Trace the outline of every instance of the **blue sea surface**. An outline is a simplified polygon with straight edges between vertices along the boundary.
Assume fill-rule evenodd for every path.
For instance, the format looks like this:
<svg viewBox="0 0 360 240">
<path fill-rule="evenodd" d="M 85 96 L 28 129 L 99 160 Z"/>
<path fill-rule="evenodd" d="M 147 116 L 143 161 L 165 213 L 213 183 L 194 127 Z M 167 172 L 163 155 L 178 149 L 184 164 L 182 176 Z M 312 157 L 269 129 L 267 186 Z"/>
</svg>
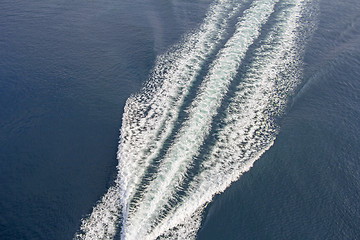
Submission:
<svg viewBox="0 0 360 240">
<path fill-rule="evenodd" d="M 73 239 L 81 224 L 117 177 L 117 156 L 119 137 L 126 100 L 140 89 L 148 79 L 158 57 L 200 26 L 212 1 L 208 0 L 187 0 L 157 1 L 153 0 L 117 1 L 113 0 L 97 1 L 18 1 L 2 0 L 0 4 L 0 239 Z M 196 239 L 360 239 L 360 17 L 360 2 L 356 0 L 320 0 L 315 15 L 315 29 L 305 46 L 301 82 L 290 99 L 286 111 L 279 120 L 279 132 L 272 146 L 254 163 L 253 167 L 222 193 L 217 194 L 204 210 Z M 233 26 L 226 31 L 230 36 L 234 31 Z M 197 91 L 192 91 L 188 99 L 194 98 Z M 206 67 L 199 75 L 206 75 Z M 195 81 L 195 87 L 201 84 Z"/>
</svg>

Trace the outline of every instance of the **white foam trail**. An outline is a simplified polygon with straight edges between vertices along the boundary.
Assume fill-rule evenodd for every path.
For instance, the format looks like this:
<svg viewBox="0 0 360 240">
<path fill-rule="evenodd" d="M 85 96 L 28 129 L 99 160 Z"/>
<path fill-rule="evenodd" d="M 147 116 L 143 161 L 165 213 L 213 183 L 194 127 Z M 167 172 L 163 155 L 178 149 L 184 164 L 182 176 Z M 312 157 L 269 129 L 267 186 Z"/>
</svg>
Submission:
<svg viewBox="0 0 360 240">
<path fill-rule="evenodd" d="M 228 86 L 237 73 L 237 70 L 249 47 L 260 34 L 261 27 L 266 21 L 273 11 L 274 6 L 277 1 L 255 1 L 239 20 L 235 33 L 228 41 L 225 46 L 219 53 L 208 74 L 205 78 L 200 88 L 200 92 L 189 109 L 190 115 L 188 119 L 180 130 L 173 144 L 164 158 L 159 168 L 157 176 L 151 183 L 135 213 L 130 215 L 125 223 L 123 239 L 150 239 L 147 234 L 151 231 L 154 222 L 159 216 L 160 211 L 164 209 L 168 200 L 172 196 L 183 179 L 186 171 L 204 140 L 210 129 L 213 116 L 215 115 Z"/>
<path fill-rule="evenodd" d="M 83 219 L 79 233 L 75 234 L 75 239 L 112 239 L 116 233 L 116 228 L 114 224 L 118 221 L 120 206 L 125 220 L 129 209 L 128 205 L 147 167 L 157 154 L 164 141 L 170 135 L 174 123 L 178 115 L 179 108 L 188 92 L 189 88 L 197 76 L 202 66 L 218 45 L 225 35 L 229 20 L 238 12 L 243 3 L 235 0 L 218 0 L 211 7 L 203 23 L 198 30 L 185 37 L 181 44 L 174 46 L 172 50 L 157 59 L 156 65 L 151 77 L 142 93 L 135 95 L 128 99 L 124 111 L 118 154 L 119 163 L 118 168 L 118 179 L 95 207 L 89 217 Z"/>
<path fill-rule="evenodd" d="M 121 131 L 122 141 L 120 142 L 121 148 L 118 153 L 118 158 L 120 162 L 121 186 L 124 197 L 124 209 L 128 209 L 127 204 L 134 194 L 135 188 L 139 183 L 147 167 L 158 154 L 165 140 L 171 134 L 173 126 L 177 118 L 180 107 L 192 84 L 195 80 L 202 66 L 224 36 L 228 21 L 239 9 L 241 5 L 232 1 L 219 1 L 212 6 L 203 24 L 198 31 L 185 38 L 184 43 L 176 47 L 171 51 L 158 59 L 155 69 L 150 80 L 142 93 L 128 99 L 125 108 L 123 119 L 123 127 Z"/>
<path fill-rule="evenodd" d="M 200 222 L 194 224 L 194 228 L 188 227 L 184 228 L 180 225 L 189 218 L 201 220 L 200 215 L 206 203 L 211 201 L 212 197 L 216 194 L 223 191 L 244 172 L 248 171 L 252 165 L 274 142 L 278 127 L 274 121 L 274 117 L 283 114 L 287 102 L 287 98 L 298 84 L 301 64 L 299 57 L 302 49 L 296 47 L 298 20 L 307 1 L 287 1 L 295 5 L 290 8 L 285 9 L 278 18 L 284 19 L 279 24 L 275 26 L 256 52 L 256 58 L 237 90 L 236 95 L 227 109 L 227 115 L 224 122 L 226 126 L 218 132 L 219 137 L 209 156 L 202 164 L 200 174 L 196 176 L 192 182 L 186 196 L 179 205 L 172 210 L 152 232 L 150 239 L 154 239 L 165 232 L 165 235 L 175 234 L 179 231 L 192 232 L 196 231 Z M 193 214 L 198 213 L 197 217 Z"/>
<path fill-rule="evenodd" d="M 202 84 L 193 103 L 189 108 L 189 117 L 183 124 L 157 170 L 155 178 L 149 181 L 147 190 L 130 209 L 130 204 L 145 172 L 151 162 L 158 154 L 168 136 L 173 132 L 173 128 L 185 97 L 188 93 L 200 70 L 224 37 L 229 19 L 239 11 L 241 5 L 233 1 L 219 1 L 213 5 L 200 29 L 185 38 L 184 43 L 174 47 L 172 51 L 162 56 L 158 60 L 151 78 L 143 92 L 130 98 L 127 102 L 124 113 L 118 155 L 119 163 L 118 167 L 119 177 L 114 186 L 110 188 L 101 201 L 95 206 L 91 215 L 82 221 L 81 231 L 74 237 L 78 239 L 113 239 L 122 214 L 122 239 L 194 239 L 200 226 L 202 210 L 215 194 L 223 191 L 244 172 L 249 170 L 254 162 L 273 144 L 278 128 L 274 119 L 283 113 L 289 96 L 297 85 L 299 78 L 301 63 L 300 58 L 302 49 L 297 47 L 299 24 L 299 18 L 310 0 L 284 0 L 282 4 L 291 4 L 288 8 L 281 9 L 276 22 L 254 53 L 254 59 L 239 85 L 229 106 L 223 123 L 224 127 L 218 133 L 218 137 L 209 154 L 202 162 L 199 172 L 190 183 L 185 195 L 179 199 L 175 194 L 199 149 L 210 130 L 212 120 L 230 83 L 234 79 L 241 62 L 253 41 L 259 36 L 262 25 L 269 17 L 277 0 L 255 0 L 239 20 L 234 34 L 218 54 Z M 177 206 L 168 206 L 168 201 L 174 198 L 178 200 Z M 161 215 L 163 209 L 167 209 L 166 215 Z"/>
</svg>

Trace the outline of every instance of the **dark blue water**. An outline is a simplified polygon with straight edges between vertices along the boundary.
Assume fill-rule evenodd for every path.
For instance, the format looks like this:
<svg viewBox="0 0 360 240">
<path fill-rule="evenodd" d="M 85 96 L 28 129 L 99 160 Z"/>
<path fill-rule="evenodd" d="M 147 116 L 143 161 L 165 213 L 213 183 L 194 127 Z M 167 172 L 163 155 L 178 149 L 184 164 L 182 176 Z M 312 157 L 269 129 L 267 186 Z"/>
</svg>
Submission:
<svg viewBox="0 0 360 240">
<path fill-rule="evenodd" d="M 187 32 L 198 27 L 211 1 L 111 1 L 91 2 L 79 1 L 5 1 L 0 2 L 0 239 L 71 239 L 79 228 L 82 217 L 86 216 L 112 183 L 116 175 L 116 154 L 123 110 L 126 99 L 140 88 L 154 65 L 155 57 L 165 51 Z M 273 146 L 255 163 L 254 167 L 222 194 L 215 197 L 206 209 L 198 239 L 360 239 L 360 132 L 360 2 L 353 0 L 340 1 L 330 0 L 320 2 L 317 29 L 306 47 L 304 74 L 301 86 L 281 124 L 280 132 Z"/>
</svg>

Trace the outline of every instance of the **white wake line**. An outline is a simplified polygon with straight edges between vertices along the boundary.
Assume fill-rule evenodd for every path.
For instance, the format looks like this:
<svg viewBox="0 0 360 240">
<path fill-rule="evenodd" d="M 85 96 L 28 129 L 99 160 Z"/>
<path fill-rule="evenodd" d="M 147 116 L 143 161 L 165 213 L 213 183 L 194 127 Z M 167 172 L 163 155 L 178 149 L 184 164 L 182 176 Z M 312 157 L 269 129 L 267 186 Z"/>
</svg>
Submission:
<svg viewBox="0 0 360 240">
<path fill-rule="evenodd" d="M 183 203 L 179 206 L 164 219 L 161 225 L 154 229 L 150 238 L 154 239 L 175 226 L 182 232 L 196 232 L 196 229 L 184 229 L 180 224 L 192 218 L 195 211 L 200 215 L 205 204 L 211 201 L 212 197 L 217 193 L 222 192 L 234 181 L 238 179 L 242 173 L 248 171 L 256 160 L 273 144 L 276 134 L 276 126 L 269 126 L 269 122 L 273 125 L 271 115 L 264 114 L 269 104 L 273 105 L 272 101 L 279 101 L 278 112 L 281 114 L 286 103 L 284 99 L 275 99 L 280 96 L 272 96 L 272 91 L 268 89 L 279 87 L 274 84 L 275 78 L 279 78 L 279 73 L 286 73 L 286 77 L 294 77 L 291 85 L 295 86 L 298 79 L 297 73 L 292 76 L 291 72 L 285 69 L 290 64 L 298 64 L 297 51 L 294 47 L 296 35 L 293 31 L 297 26 L 296 21 L 301 12 L 302 1 L 299 1 L 291 10 L 287 10 L 290 16 L 285 23 L 279 26 L 280 30 L 284 31 L 278 41 L 282 43 L 269 52 L 265 52 L 266 56 L 258 59 L 251 68 L 255 72 L 250 72 L 244 80 L 244 85 L 239 85 L 236 99 L 229 108 L 227 112 L 233 112 L 226 117 L 227 126 L 221 132 L 218 136 L 222 136 L 213 149 L 209 159 L 202 164 L 203 171 L 192 182 L 187 198 L 183 199 Z M 254 88 L 252 99 L 244 100 L 248 86 L 253 84 Z M 274 45 L 273 36 L 270 35 L 262 46 L 262 48 L 271 47 Z M 260 135 L 254 136 L 255 131 L 261 131 Z M 196 222 L 195 227 L 199 226 L 200 222 Z M 260 56 L 262 50 L 257 51 Z M 245 154 L 241 155 L 242 150 Z M 289 88 L 288 92 L 293 89 Z M 283 85 L 290 85 L 286 83 Z"/>
<path fill-rule="evenodd" d="M 157 177 L 151 183 L 141 203 L 134 214 L 131 214 L 126 224 L 123 239 L 146 239 L 147 232 L 151 230 L 152 222 L 156 219 L 157 214 L 174 192 L 179 183 L 183 180 L 184 174 L 191 162 L 192 158 L 197 152 L 205 137 L 209 131 L 212 119 L 216 112 L 231 80 L 235 77 L 237 70 L 249 47 L 260 34 L 261 27 L 266 21 L 272 12 L 274 6 L 277 1 L 255 1 L 250 8 L 245 11 L 243 17 L 239 20 L 236 31 L 226 44 L 224 49 L 221 50 L 211 68 L 200 89 L 200 93 L 196 98 L 193 105 L 189 111 L 190 115 L 189 120 L 185 122 L 169 151 L 160 165 Z"/>
<path fill-rule="evenodd" d="M 170 110 L 175 117 L 177 113 L 167 106 L 163 112 L 163 106 L 169 104 L 170 98 L 176 98 L 175 104 L 180 105 L 186 91 L 174 92 L 162 100 L 162 95 L 164 91 L 170 89 L 183 88 L 190 84 L 194 80 L 201 65 L 223 37 L 228 21 L 240 8 L 243 5 L 233 0 L 220 0 L 212 6 L 199 30 L 193 34 L 185 37 L 185 43 L 175 47 L 176 52 L 170 52 L 159 58 L 155 67 L 151 81 L 147 85 L 154 84 L 152 89 L 149 85 L 146 93 L 128 99 L 124 112 L 123 127 L 121 131 L 122 138 L 120 141 L 118 155 L 119 162 L 118 169 L 118 179 L 115 183 L 115 186 L 111 187 L 93 209 L 89 217 L 82 219 L 82 224 L 79 232 L 75 234 L 75 239 L 111 239 L 115 236 L 121 208 L 119 198 L 122 200 L 122 206 L 124 216 L 128 207 L 126 204 L 130 198 L 139 180 L 138 176 L 142 176 L 148 162 L 157 154 L 153 152 L 146 163 L 141 162 L 145 155 L 143 152 L 153 142 L 157 142 L 156 148 L 161 147 L 161 141 L 155 141 L 154 137 L 150 138 L 145 135 L 155 136 L 157 131 L 159 131 L 159 122 L 164 120 L 159 119 Z M 131 113 L 142 115 L 141 111 L 148 106 L 152 107 L 148 117 L 156 119 L 156 121 L 144 122 L 138 123 L 133 121 Z M 162 81 L 164 81 L 160 91 L 154 92 L 150 91 L 153 89 L 159 90 L 157 85 Z M 146 103 L 141 106 L 133 106 L 134 103 L 141 103 L 142 100 Z M 126 145 L 123 137 L 131 139 Z M 168 72 L 164 73 L 165 68 L 170 68 Z M 165 139 L 168 132 L 161 137 Z M 128 125 L 130 129 L 123 129 Z M 145 134 L 138 133 L 144 130 Z M 131 161 L 126 161 L 123 159 L 131 159 Z"/>
<path fill-rule="evenodd" d="M 201 218 L 200 214 L 202 210 L 202 203 L 211 201 L 213 194 L 209 193 L 202 196 L 200 193 L 206 188 L 206 182 L 203 181 L 204 177 L 212 177 L 211 172 L 205 170 L 212 164 L 208 165 L 204 164 L 203 176 L 198 178 L 193 182 L 191 191 L 195 193 L 195 194 L 184 201 L 180 206 L 173 209 L 167 217 L 148 235 L 148 239 L 154 239 L 162 234 L 171 232 L 171 234 L 176 235 L 182 239 L 186 236 L 190 237 L 194 235 L 199 226 Z M 85 234 L 75 236 L 75 238 L 82 239 L 110 239 L 114 236 L 119 213 L 119 205 L 117 188 L 119 183 L 114 187 L 110 188 L 108 192 L 94 209 L 91 215 L 88 219 L 84 219 L 81 229 Z M 236 173 L 236 169 L 234 169 L 235 173 L 229 172 L 235 179 L 239 178 L 233 175 L 237 175 L 240 176 L 242 172 L 246 171 L 250 168 L 252 164 L 258 157 L 254 157 L 251 161 L 245 162 L 240 173 Z M 217 185 L 217 192 L 222 192 L 233 180 L 228 181 Z M 257 153 L 259 157 L 269 146 L 261 146 L 263 151 Z M 175 232 L 170 229 L 176 226 L 178 227 Z M 205 187 L 203 189 L 193 189 L 199 186 Z M 272 126 L 266 126 L 269 128 L 277 130 Z M 230 118 L 229 122 L 236 120 Z M 217 156 L 214 150 L 214 157 L 218 157 Z M 211 185 L 210 188 L 214 192 Z M 199 190 L 199 192 L 194 191 Z"/>
<path fill-rule="evenodd" d="M 154 71 L 152 79 L 148 82 L 155 85 L 160 81 L 162 85 L 160 89 L 155 86 L 148 87 L 145 93 L 139 95 L 128 100 L 125 110 L 123 121 L 123 126 L 121 134 L 124 140 L 120 142 L 121 149 L 119 149 L 118 158 L 121 165 L 120 169 L 122 182 L 124 213 L 125 215 L 128 208 L 127 204 L 134 194 L 135 188 L 139 183 L 143 175 L 145 170 L 150 163 L 157 155 L 166 138 L 171 134 L 173 126 L 179 112 L 179 107 L 182 103 L 192 83 L 195 79 L 202 65 L 223 37 L 227 24 L 228 19 L 237 12 L 241 5 L 232 3 L 232 1 L 222 1 L 214 5 L 208 16 L 198 32 L 189 36 L 177 52 L 171 52 L 159 60 Z M 148 115 L 139 120 L 138 116 L 143 113 L 146 106 L 150 108 Z M 169 68 L 168 72 L 164 73 L 164 68 Z M 161 127 L 166 130 L 161 132 Z M 168 62 L 170 57 L 171 63 Z"/>
</svg>

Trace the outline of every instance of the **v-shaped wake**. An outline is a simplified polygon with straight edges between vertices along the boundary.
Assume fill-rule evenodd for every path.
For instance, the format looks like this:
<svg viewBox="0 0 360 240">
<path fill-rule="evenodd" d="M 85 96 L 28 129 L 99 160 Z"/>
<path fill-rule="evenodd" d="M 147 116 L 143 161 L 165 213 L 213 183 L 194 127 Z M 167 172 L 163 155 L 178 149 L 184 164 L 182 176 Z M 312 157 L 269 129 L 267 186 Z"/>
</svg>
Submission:
<svg viewBox="0 0 360 240">
<path fill-rule="evenodd" d="M 203 23 L 198 30 L 185 37 L 183 41 L 166 54 L 160 56 L 150 78 L 142 91 L 128 99 L 124 111 L 118 155 L 118 179 L 114 185 L 94 208 L 92 214 L 82 222 L 81 231 L 74 237 L 80 239 L 112 239 L 120 227 L 122 239 L 194 239 L 201 223 L 201 214 L 207 203 L 211 201 L 214 195 L 223 191 L 244 172 L 249 170 L 254 162 L 274 143 L 279 127 L 277 121 L 285 112 L 289 99 L 293 94 L 301 79 L 301 67 L 305 41 L 313 26 L 309 18 L 312 7 L 311 0 L 272 0 L 238 1 L 224 0 L 215 2 L 210 9 Z M 205 68 L 207 70 L 203 77 L 201 73 Z M 196 94 L 192 99 L 187 96 Z M 227 31 L 233 27 L 234 31 Z"/>
</svg>

